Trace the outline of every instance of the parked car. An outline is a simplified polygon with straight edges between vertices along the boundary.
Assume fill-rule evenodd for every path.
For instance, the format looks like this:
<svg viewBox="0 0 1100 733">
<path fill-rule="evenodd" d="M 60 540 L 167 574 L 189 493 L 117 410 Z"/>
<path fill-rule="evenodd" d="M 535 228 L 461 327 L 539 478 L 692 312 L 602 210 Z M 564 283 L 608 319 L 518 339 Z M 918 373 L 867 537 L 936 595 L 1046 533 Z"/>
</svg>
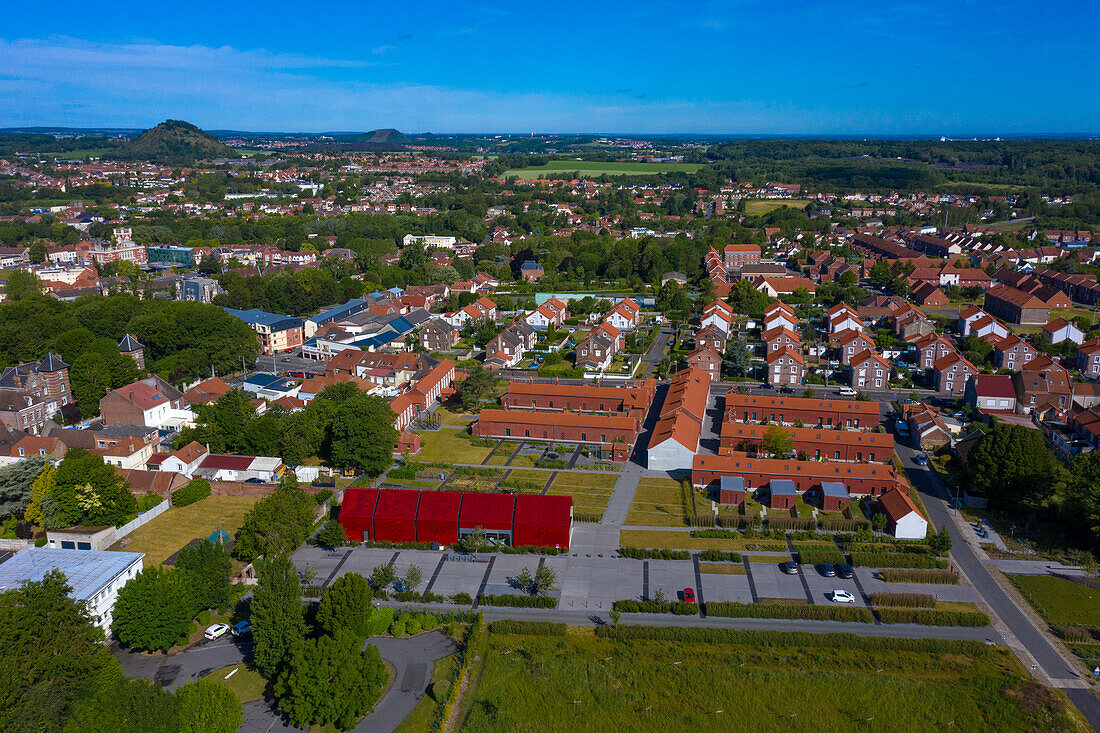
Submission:
<svg viewBox="0 0 1100 733">
<path fill-rule="evenodd" d="M 856 599 L 853 594 L 845 590 L 839 589 L 832 591 L 831 600 L 835 603 L 855 603 Z"/>
<path fill-rule="evenodd" d="M 836 564 L 834 567 L 837 577 L 844 579 L 852 579 L 854 576 L 853 568 L 847 564 Z"/>
<path fill-rule="evenodd" d="M 793 393 L 793 389 L 788 385 L 784 385 L 779 388 L 780 393 L 788 394 Z"/>
<path fill-rule="evenodd" d="M 919 453 L 915 456 L 914 461 L 917 465 L 924 466 L 928 465 L 928 460 L 925 454 Z"/>
<path fill-rule="evenodd" d="M 791 561 L 786 562 L 781 565 L 783 572 L 789 575 L 794 575 L 799 573 L 799 566 L 797 562 Z"/>
<path fill-rule="evenodd" d="M 684 589 L 682 593 L 682 597 L 684 602 L 689 603 L 696 603 L 696 599 L 694 589 L 689 587 Z"/>
<path fill-rule="evenodd" d="M 284 357 L 280 360 L 283 362 L 289 362 L 291 359 L 291 357 L 287 356 L 288 357 Z"/>
<path fill-rule="evenodd" d="M 855 390 L 850 387 L 841 387 L 837 392 L 838 395 L 844 397 L 855 397 L 857 394 L 856 390 Z"/>
<path fill-rule="evenodd" d="M 530 370 L 535 370 L 539 369 L 539 365 L 536 361 L 536 363 L 532 363 L 528 368 Z"/>
<path fill-rule="evenodd" d="M 829 563 L 823 563 L 818 566 L 818 570 L 821 575 L 825 577 L 836 577 L 836 572 L 833 565 Z"/>
<path fill-rule="evenodd" d="M 305 378 L 306 374 L 304 372 L 300 371 L 289 372 L 289 376 L 296 378 Z"/>
<path fill-rule="evenodd" d="M 236 637 L 244 636 L 251 633 L 251 625 L 250 620 L 246 619 L 239 622 L 231 628 L 231 634 Z"/>
<path fill-rule="evenodd" d="M 207 639 L 216 639 L 222 636 L 230 630 L 229 625 L 224 623 L 217 623 L 210 626 L 205 630 L 204 637 Z"/>
</svg>

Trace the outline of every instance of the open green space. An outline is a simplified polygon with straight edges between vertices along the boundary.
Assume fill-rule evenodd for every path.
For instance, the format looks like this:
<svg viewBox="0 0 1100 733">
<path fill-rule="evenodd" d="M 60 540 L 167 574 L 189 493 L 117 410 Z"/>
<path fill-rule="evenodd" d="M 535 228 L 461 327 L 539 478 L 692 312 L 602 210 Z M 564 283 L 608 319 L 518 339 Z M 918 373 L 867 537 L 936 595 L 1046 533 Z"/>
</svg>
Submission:
<svg viewBox="0 0 1100 733">
<path fill-rule="evenodd" d="M 1086 586 L 1055 576 L 1021 575 L 1012 575 L 1008 577 L 1040 615 L 1050 624 L 1060 624 L 1100 626 L 1100 589 Z"/>
<path fill-rule="evenodd" d="M 751 200 L 745 202 L 745 213 L 748 215 L 761 215 L 766 214 L 785 206 L 797 209 L 805 209 L 810 202 L 806 200 Z"/>
<path fill-rule="evenodd" d="M 435 662 L 431 682 L 427 694 L 417 705 L 405 720 L 395 729 L 395 733 L 427 733 L 434 730 L 434 725 L 439 713 L 440 703 L 451 683 L 457 661 L 457 655 L 451 655 Z"/>
<path fill-rule="evenodd" d="M 449 429 L 441 429 L 437 431 L 426 431 L 418 433 L 421 439 L 421 451 L 416 455 L 416 460 L 424 462 L 441 462 L 461 464 L 479 464 L 489 453 L 492 447 L 473 446 L 470 436 L 466 435 L 464 431 Z"/>
<path fill-rule="evenodd" d="M 1060 693 L 1035 686 L 1005 649 L 964 647 L 944 646 L 948 653 L 868 648 L 851 649 L 825 643 L 801 648 L 793 637 L 790 645 L 710 644 L 697 642 L 599 639 L 587 630 L 571 629 L 566 638 L 491 634 L 477 686 L 469 691 L 470 705 L 462 730 L 475 732 L 713 730 L 761 731 L 950 730 L 1088 730 Z"/>
<path fill-rule="evenodd" d="M 206 676 L 227 686 L 237 697 L 242 704 L 262 697 L 266 683 L 262 676 L 255 670 L 243 664 L 236 664 L 212 671 Z M 229 674 L 233 675 L 226 679 Z"/>
<path fill-rule="evenodd" d="M 121 541 L 113 548 L 145 553 L 144 566 L 159 565 L 193 539 L 200 537 L 207 537 L 220 527 L 234 534 L 240 528 L 245 514 L 259 499 L 252 497 L 211 495 L 195 503 L 182 507 L 173 507 L 129 534 L 124 540 L 124 549 Z"/>
<path fill-rule="evenodd" d="M 596 474 L 564 473 L 558 474 L 547 493 L 551 495 L 567 495 L 573 498 L 575 512 L 588 514 L 595 513 L 603 513 L 606 509 L 613 491 L 615 477 Z"/>
<path fill-rule="evenodd" d="M 647 526 L 684 526 L 684 514 L 681 499 L 679 482 L 669 479 L 642 479 L 639 483 L 626 518 L 626 525 Z"/>
<path fill-rule="evenodd" d="M 693 173 L 703 166 L 699 164 L 673 163 L 615 162 L 555 160 L 540 166 L 531 166 L 519 169 L 510 169 L 503 174 L 505 178 L 533 179 L 549 173 L 575 172 L 582 176 L 595 177 L 606 175 L 649 175 L 674 172 Z"/>
</svg>

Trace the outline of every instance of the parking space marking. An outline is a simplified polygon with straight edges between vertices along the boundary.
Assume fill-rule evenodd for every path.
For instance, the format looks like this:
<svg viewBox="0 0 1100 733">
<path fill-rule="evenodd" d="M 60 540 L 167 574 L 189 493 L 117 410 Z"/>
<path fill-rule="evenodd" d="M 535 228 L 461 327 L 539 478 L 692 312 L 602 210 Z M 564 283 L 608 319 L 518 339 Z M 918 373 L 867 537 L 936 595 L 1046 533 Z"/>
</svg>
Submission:
<svg viewBox="0 0 1100 733">
<path fill-rule="evenodd" d="M 701 576 L 699 556 L 698 553 L 693 553 L 692 556 L 696 586 L 695 590 L 696 600 L 699 610 L 699 614 L 701 618 L 706 618 L 705 605 Z"/>
<path fill-rule="evenodd" d="M 425 593 L 430 593 L 446 561 L 446 555 L 440 556 L 440 558 L 436 568 L 428 584 L 425 589 Z"/>
<path fill-rule="evenodd" d="M 642 600 L 649 600 L 649 561 L 645 560 L 643 563 L 643 572 L 642 595 Z"/>
<path fill-rule="evenodd" d="M 746 576 L 748 580 L 750 592 L 753 603 L 759 603 L 759 597 L 756 588 L 751 568 L 751 564 L 747 556 L 743 558 L 743 563 L 746 570 Z"/>
<path fill-rule="evenodd" d="M 481 596 L 484 592 L 497 557 L 494 553 L 489 560 L 483 577 L 473 604 L 472 609 L 476 610 L 479 606 Z"/>
<path fill-rule="evenodd" d="M 352 551 L 350 549 L 345 552 L 343 556 L 336 566 L 322 585 L 322 587 L 328 587 L 335 578 L 345 563 L 351 555 Z"/>
<path fill-rule="evenodd" d="M 400 554 L 400 551 L 398 551 L 393 553 L 393 555 L 387 564 L 387 567 L 392 568 L 394 565 Z"/>
</svg>

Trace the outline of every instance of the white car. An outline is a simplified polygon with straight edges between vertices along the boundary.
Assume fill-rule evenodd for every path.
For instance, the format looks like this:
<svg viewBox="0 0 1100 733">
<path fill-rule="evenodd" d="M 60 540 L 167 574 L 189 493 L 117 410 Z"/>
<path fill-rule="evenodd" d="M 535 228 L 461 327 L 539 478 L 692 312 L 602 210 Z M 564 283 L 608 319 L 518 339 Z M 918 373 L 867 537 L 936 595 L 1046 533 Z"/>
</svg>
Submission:
<svg viewBox="0 0 1100 733">
<path fill-rule="evenodd" d="M 838 390 L 837 394 L 840 396 L 853 397 L 857 395 L 857 392 L 853 389 L 849 387 L 843 387 Z"/>
<path fill-rule="evenodd" d="M 855 603 L 856 599 L 853 594 L 845 590 L 837 589 L 832 592 L 831 599 L 835 603 Z"/>
<path fill-rule="evenodd" d="M 217 623 L 210 626 L 205 630 L 204 637 L 207 639 L 215 639 L 220 637 L 230 630 L 230 625 L 223 623 Z"/>
</svg>

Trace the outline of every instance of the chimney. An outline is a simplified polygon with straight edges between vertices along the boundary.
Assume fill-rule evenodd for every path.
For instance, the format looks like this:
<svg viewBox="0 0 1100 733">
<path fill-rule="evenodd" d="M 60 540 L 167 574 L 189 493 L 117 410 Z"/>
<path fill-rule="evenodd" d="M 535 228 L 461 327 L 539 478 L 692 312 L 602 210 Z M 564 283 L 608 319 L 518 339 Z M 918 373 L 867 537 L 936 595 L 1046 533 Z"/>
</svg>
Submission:
<svg viewBox="0 0 1100 733">
<path fill-rule="evenodd" d="M 129 393 L 129 397 L 130 401 L 133 401 L 135 397 L 134 389 L 130 389 Z"/>
</svg>

